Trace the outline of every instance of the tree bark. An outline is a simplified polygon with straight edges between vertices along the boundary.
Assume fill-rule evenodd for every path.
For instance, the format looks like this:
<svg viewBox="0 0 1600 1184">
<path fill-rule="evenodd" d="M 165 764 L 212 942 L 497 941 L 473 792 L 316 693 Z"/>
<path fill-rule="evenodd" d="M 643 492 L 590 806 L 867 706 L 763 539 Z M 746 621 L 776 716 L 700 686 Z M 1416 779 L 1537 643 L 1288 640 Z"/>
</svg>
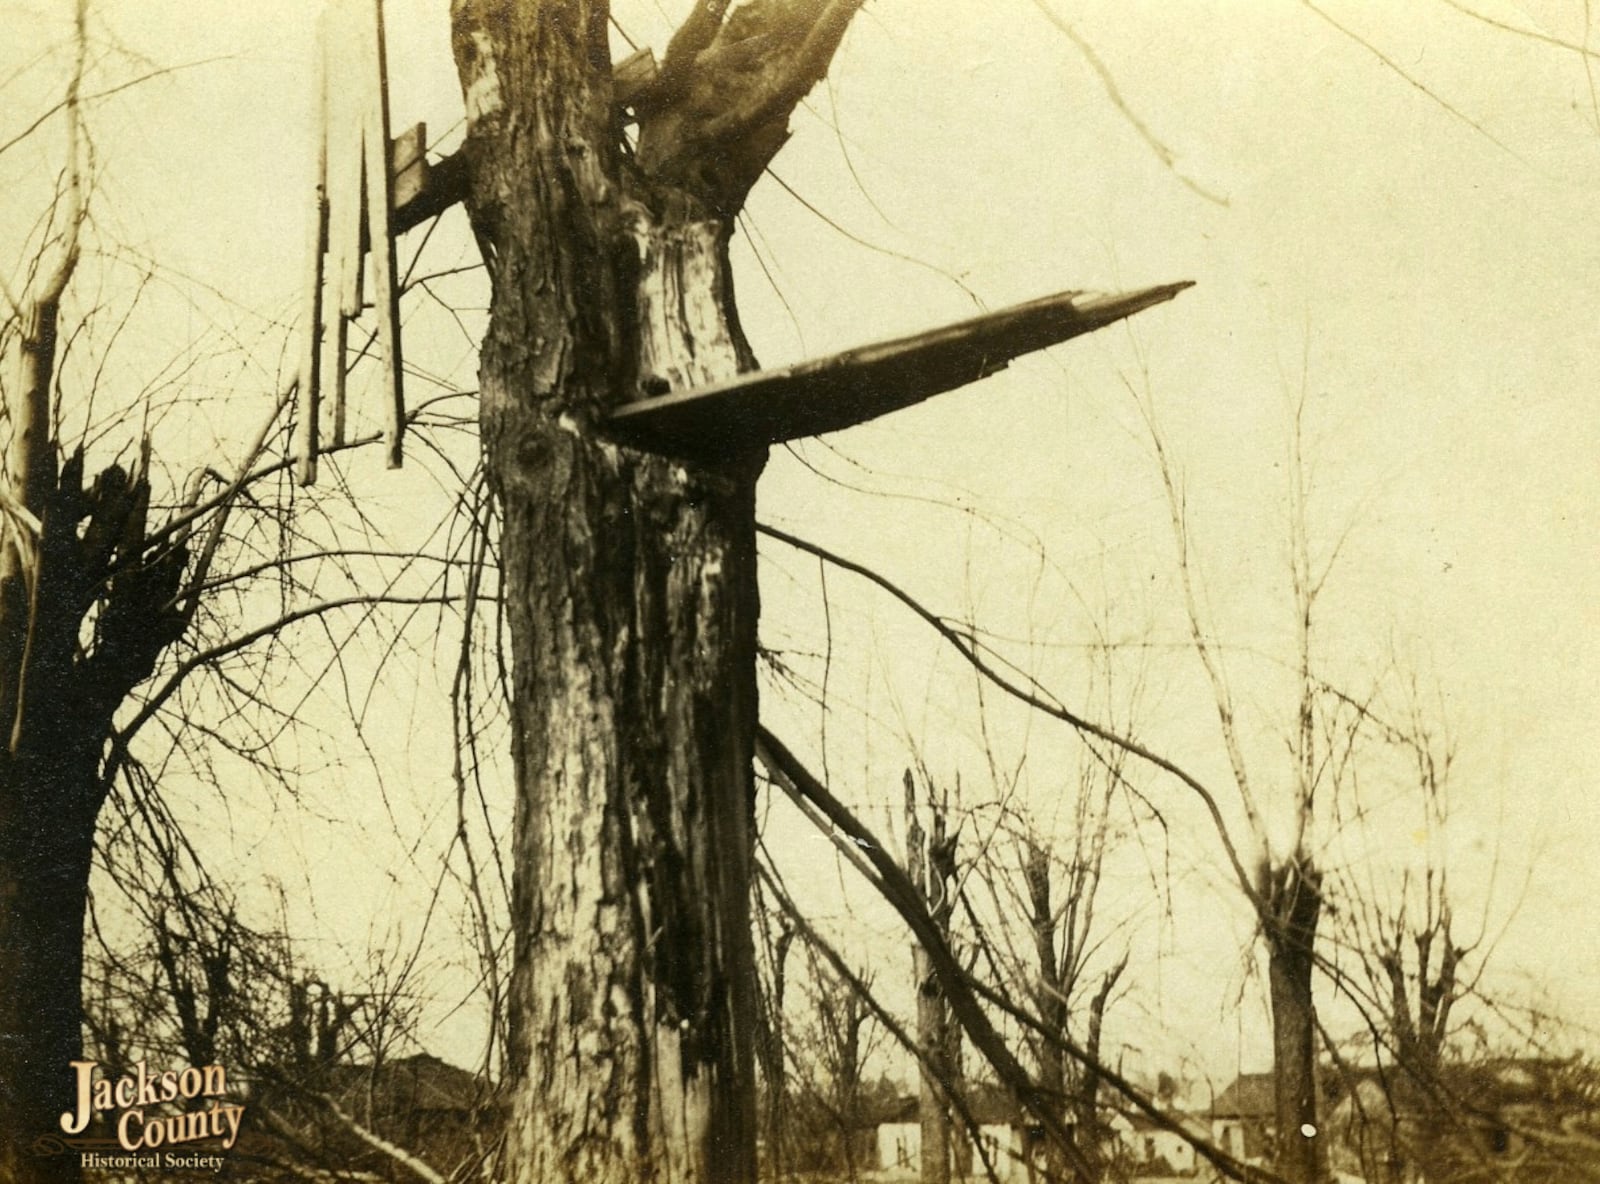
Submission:
<svg viewBox="0 0 1600 1184">
<path fill-rule="evenodd" d="M 759 1030 L 756 1054 L 766 1089 L 766 1105 L 762 1116 L 765 1157 L 760 1167 L 763 1174 L 773 1179 L 784 1179 L 787 1150 L 788 1081 L 786 1059 L 788 1037 L 785 1014 L 788 953 L 797 934 L 787 918 L 781 916 L 779 933 L 769 946 L 772 988 L 770 997 L 758 1018 Z"/>
<path fill-rule="evenodd" d="M 961 1032 L 950 1014 L 949 1004 L 924 946 L 913 946 L 913 970 L 917 993 L 917 1036 L 926 1060 L 920 1074 L 920 1184 L 949 1184 L 954 1166 L 965 1173 L 958 1132 L 951 1118 L 951 1103 L 944 1083 L 959 1083 L 961 1066 Z M 954 898 L 956 837 L 947 835 L 944 806 L 930 798 L 933 832 L 925 833 L 918 818 L 914 777 L 908 768 L 904 776 L 907 834 L 908 874 L 934 922 L 942 941 L 949 944 Z"/>
<path fill-rule="evenodd" d="M 147 453 L 132 470 L 110 465 L 85 489 L 81 452 L 62 458 L 49 429 L 60 299 L 71 272 L 70 257 L 47 291 L 19 313 L 7 409 L 12 432 L 3 463 L 4 513 L 0 515 L 0 1179 L 25 1184 L 72 1184 L 82 1177 L 76 1154 L 35 1155 L 39 1140 L 60 1136 L 59 1117 L 73 1102 L 71 1061 L 81 1056 L 82 932 L 96 817 L 105 795 L 104 755 L 116 710 L 190 620 L 177 598 L 188 556 L 181 543 L 152 554 L 146 551 L 146 518 L 150 496 Z"/>
<path fill-rule="evenodd" d="M 1273 868 L 1266 878 L 1266 939 L 1269 955 L 1269 991 L 1273 1033 L 1276 1169 L 1290 1184 L 1320 1184 L 1329 1177 L 1328 1134 L 1321 1128 L 1316 1047 L 1316 1019 L 1313 995 L 1314 943 L 1321 906 L 1320 875 L 1305 858 Z"/>
<path fill-rule="evenodd" d="M 84 792 L 94 781 L 95 765 L 61 753 L 55 760 L 32 757 L 9 762 L 0 819 L 0 982 L 6 985 L 0 993 L 0 1178 L 18 1184 L 71 1184 L 81 1178 L 78 1155 L 50 1141 L 61 1136 L 59 1116 L 74 1109 L 72 1061 L 81 1058 L 83 922 L 97 802 Z"/>
<path fill-rule="evenodd" d="M 1099 1069 L 1105 1014 L 1113 992 L 1128 963 L 1125 955 L 1116 965 L 1106 972 L 1090 1002 L 1088 1028 L 1084 1043 L 1085 1059 L 1073 1097 L 1074 1133 L 1080 1153 L 1079 1160 L 1089 1167 L 1089 1179 L 1100 1179 L 1104 1175 L 1110 1142 L 1114 1134 L 1102 1119 L 1099 1104 L 1102 1081 Z"/>
<path fill-rule="evenodd" d="M 1022 869 L 1030 910 L 1029 919 L 1037 963 L 1038 984 L 1034 992 L 1034 1010 L 1050 1038 L 1033 1036 L 1039 1090 L 1055 1100 L 1064 1123 L 1068 1121 L 1068 1078 L 1066 1053 L 1061 1041 L 1068 1035 L 1068 985 L 1063 981 L 1062 963 L 1058 953 L 1058 925 L 1052 890 L 1052 871 L 1049 850 L 1030 839 Z M 1044 1175 L 1049 1179 L 1065 1179 L 1068 1166 L 1067 1149 L 1047 1141 L 1043 1154 Z M 1034 1165 L 1030 1159 L 1029 1168 L 1032 1180 Z"/>
<path fill-rule="evenodd" d="M 919 1178 L 921 1184 L 949 1184 L 951 1177 L 952 1125 L 944 1092 L 933 1072 L 924 1066 L 920 1073 L 919 1105 L 920 1145 Z M 920 945 L 913 948 L 913 971 L 917 988 L 917 1038 L 927 1057 L 948 1072 L 949 1020 L 945 1000 L 926 953 Z"/>
<path fill-rule="evenodd" d="M 750 920 L 756 632 L 755 485 L 764 451 L 709 463 L 676 461 L 622 447 L 603 431 L 610 408 L 644 394 L 724 379 L 755 364 L 736 319 L 727 245 L 744 194 L 781 142 L 799 78 L 790 59 L 824 23 L 815 4 L 761 0 L 728 17 L 725 4 L 703 3 L 669 48 L 657 92 L 641 110 L 637 151 L 625 155 L 612 89 L 604 3 L 596 0 L 454 0 L 453 43 L 469 121 L 467 207 L 494 289 L 479 369 L 486 470 L 501 511 L 500 558 L 512 653 L 513 760 L 517 793 L 507 1136 L 498 1177 L 509 1182 L 753 1181 L 755 1172 L 755 968 Z M 744 48 L 728 67 L 726 39 Z"/>
</svg>

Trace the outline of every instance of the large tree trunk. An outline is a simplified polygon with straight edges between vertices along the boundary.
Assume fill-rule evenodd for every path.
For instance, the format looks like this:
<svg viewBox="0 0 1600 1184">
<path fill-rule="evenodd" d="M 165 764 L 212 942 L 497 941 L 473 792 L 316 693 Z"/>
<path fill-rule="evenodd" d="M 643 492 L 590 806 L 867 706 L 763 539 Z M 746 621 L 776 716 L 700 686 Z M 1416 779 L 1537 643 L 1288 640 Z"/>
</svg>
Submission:
<svg viewBox="0 0 1600 1184">
<path fill-rule="evenodd" d="M 81 467 L 74 458 L 47 500 L 44 529 L 30 579 L 37 580 L 37 596 L 19 618 L 0 615 L 0 630 L 27 632 L 26 661 L 4 672 L 16 710 L 13 745 L 0 747 L 0 985 L 0 1179 L 27 1184 L 61 1184 L 79 1179 L 78 1161 L 73 1153 L 38 1159 L 31 1151 L 40 1140 L 61 1134 L 58 1119 L 73 1101 L 71 1061 L 80 1057 L 82 933 L 96 818 L 105 794 L 101 757 L 118 703 L 149 673 L 157 654 L 182 630 L 184 617 L 169 605 L 184 563 L 179 551 L 149 567 L 132 566 L 105 584 L 91 577 L 123 554 L 108 529 L 141 538 L 147 486 L 109 469 L 86 496 L 77 487 Z M 77 644 L 82 608 L 103 593 L 90 654 Z M 0 580 L 0 601 L 20 605 L 5 594 L 12 589 Z M 90 519 L 80 542 L 75 528 L 84 515 Z"/>
<path fill-rule="evenodd" d="M 513 1095 L 505 1179 L 530 1181 L 747 1180 L 754 1174 L 754 961 L 749 912 L 756 610 L 753 464 L 723 471 L 691 470 L 662 459 L 625 453 L 591 432 L 603 370 L 540 390 L 548 361 L 529 342 L 560 342 L 578 368 L 597 353 L 577 315 L 562 326 L 539 315 L 516 331 L 498 310 L 481 365 L 485 442 L 502 516 L 501 563 L 512 641 L 516 817 L 515 955 L 511 1009 Z M 507 249 L 499 273 L 525 263 Z"/>
<path fill-rule="evenodd" d="M 0 1152 L 0 1179 L 20 1184 L 68 1184 L 81 1178 L 78 1155 L 59 1144 L 61 1114 L 74 1110 L 74 1079 L 71 1062 L 81 1057 L 81 993 L 83 926 L 94 826 L 93 802 L 84 791 L 94 782 L 95 766 L 61 753 L 53 760 L 29 758 L 8 762 L 0 815 L 0 985 Z"/>
<path fill-rule="evenodd" d="M 756 632 L 755 484 L 765 453 L 713 463 L 669 459 L 622 448 L 603 435 L 606 412 L 622 400 L 726 378 L 754 364 L 735 315 L 726 245 L 743 195 L 782 140 L 789 110 L 809 86 L 786 60 L 819 13 L 817 4 L 764 0 L 724 21 L 726 4 L 701 3 L 669 49 L 648 114 L 641 99 L 638 150 L 625 158 L 611 84 L 605 5 L 597 0 L 455 0 L 452 38 L 467 104 L 471 174 L 466 203 L 494 286 L 490 323 L 481 358 L 481 412 L 487 471 L 501 510 L 501 567 L 512 649 L 513 755 L 516 795 L 508 1130 L 498 1177 L 509 1182 L 751 1181 L 755 1178 L 755 969 L 750 919 Z M 743 41 L 755 32 L 729 74 L 715 72 L 724 35 Z"/>
<path fill-rule="evenodd" d="M 142 477 L 108 468 L 87 493 L 80 488 L 81 460 L 75 456 L 54 476 L 42 509 L 43 532 L 28 565 L 0 583 L 0 633 L 23 633 L 28 641 L 12 667 L 0 670 L 14 714 L 12 744 L 0 744 L 0 1179 L 25 1184 L 69 1184 L 81 1178 L 76 1153 L 35 1156 L 40 1140 L 60 1136 L 59 1116 L 73 1107 L 71 1061 L 80 1057 L 82 934 L 96 819 L 106 791 L 102 761 L 116 708 L 151 671 L 158 654 L 183 631 L 188 616 L 173 603 L 186 558 L 180 548 L 145 564 L 138 557 L 149 490 Z M 83 612 L 98 603 L 90 647 L 79 644 Z M 30 585 L 30 596 L 15 596 L 17 585 Z M 119 564 L 124 570 L 107 580 L 104 572 Z"/>
<path fill-rule="evenodd" d="M 1313 994 L 1314 944 L 1321 905 L 1320 876 L 1307 860 L 1282 864 L 1270 872 L 1266 879 L 1266 937 L 1269 953 L 1269 991 L 1273 1031 L 1276 1171 L 1292 1184 L 1321 1184 L 1328 1176 L 1327 1132 L 1321 1130 L 1316 1048 L 1317 1034 Z"/>
</svg>

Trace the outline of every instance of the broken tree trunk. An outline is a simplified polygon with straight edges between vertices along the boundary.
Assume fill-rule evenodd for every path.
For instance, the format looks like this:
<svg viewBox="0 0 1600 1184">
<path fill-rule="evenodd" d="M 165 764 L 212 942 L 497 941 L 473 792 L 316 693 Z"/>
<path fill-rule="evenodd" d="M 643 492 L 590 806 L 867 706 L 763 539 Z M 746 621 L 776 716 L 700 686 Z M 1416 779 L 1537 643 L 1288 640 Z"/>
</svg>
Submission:
<svg viewBox="0 0 1600 1184">
<path fill-rule="evenodd" d="M 25 640 L 1 668 L 11 743 L 0 747 L 0 994 L 0 1179 L 21 1184 L 73 1184 L 81 1177 L 77 1154 L 61 1147 L 58 1117 L 74 1107 L 70 1062 L 81 1057 L 83 924 L 96 817 L 105 795 L 103 762 L 115 712 L 130 691 L 147 677 L 161 651 L 184 630 L 188 614 L 174 604 L 186 558 L 181 549 L 145 556 L 146 463 L 130 474 L 113 465 L 84 490 L 80 454 L 58 464 L 51 441 L 33 472 L 29 510 L 42 525 L 21 566 L 0 573 L 0 638 Z M 17 547 L 14 520 L 0 545 Z"/>
<path fill-rule="evenodd" d="M 1022 869 L 1029 907 L 1029 917 L 1037 965 L 1034 1009 L 1043 1027 L 1053 1035 L 1067 1036 L 1069 984 L 1065 982 L 1058 950 L 1058 916 L 1052 896 L 1052 869 L 1049 849 L 1030 839 Z M 1035 1041 L 1039 1088 L 1048 1098 L 1067 1099 L 1068 1065 L 1065 1049 L 1058 1040 L 1039 1039 Z M 1044 1168 L 1049 1178 L 1067 1179 L 1068 1149 L 1047 1142 L 1044 1151 Z M 1066 1121 L 1066 1104 L 1058 1104 L 1058 1110 Z"/>
<path fill-rule="evenodd" d="M 491 322 L 481 355 L 481 412 L 487 469 L 502 512 L 501 569 L 510 628 L 516 809 L 507 1131 L 497 1179 L 514 1182 L 753 1181 L 755 1174 L 755 960 L 750 920 L 756 619 L 754 491 L 763 456 L 689 469 L 618 447 L 597 430 L 642 361 L 675 366 L 692 382 L 720 381 L 751 364 L 733 313 L 726 244 L 731 228 L 698 193 L 623 170 L 616 143 L 603 5 L 496 3 L 455 5 L 455 50 L 467 100 L 473 168 L 467 207 L 494 285 Z"/>
<path fill-rule="evenodd" d="M 947 1085 L 960 1082 L 960 1028 L 950 1016 L 948 1003 L 927 951 L 919 942 L 912 947 L 914 980 L 917 993 L 917 1037 L 921 1050 L 919 1103 L 921 1184 L 949 1184 L 953 1167 L 958 1166 L 957 1132 L 951 1116 L 952 1101 L 946 1094 Z M 954 898 L 956 837 L 946 833 L 945 809 L 931 800 L 932 832 L 925 832 L 918 817 L 914 775 L 908 768 L 903 776 L 907 819 L 907 874 L 933 920 L 944 943 L 949 944 Z"/>
<path fill-rule="evenodd" d="M 0 992 L 0 1178 L 20 1184 L 71 1184 L 81 1178 L 78 1155 L 60 1143 L 59 1115 L 74 1108 L 71 1061 L 81 1058 L 83 924 L 98 795 L 93 792 L 98 752 L 85 753 L 9 756 L 0 777 L 0 978 L 6 989 Z"/>
</svg>

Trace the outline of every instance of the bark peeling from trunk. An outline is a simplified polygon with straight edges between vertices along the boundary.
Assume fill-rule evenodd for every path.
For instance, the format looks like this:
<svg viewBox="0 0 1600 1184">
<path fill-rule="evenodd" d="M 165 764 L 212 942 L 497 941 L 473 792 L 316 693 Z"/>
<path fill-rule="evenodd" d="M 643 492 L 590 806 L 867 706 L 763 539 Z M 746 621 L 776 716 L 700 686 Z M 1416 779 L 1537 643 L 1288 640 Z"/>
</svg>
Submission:
<svg viewBox="0 0 1600 1184">
<path fill-rule="evenodd" d="M 795 44 L 761 36 L 763 21 L 822 25 L 815 3 L 758 0 L 730 18 L 724 5 L 702 1 L 668 52 L 658 91 L 640 104 L 638 153 L 624 154 L 607 49 L 606 6 L 594 0 L 454 0 L 453 43 L 469 114 L 467 207 L 494 289 L 480 365 L 481 412 L 487 471 L 501 510 L 502 580 L 512 648 L 513 759 L 517 791 L 507 1137 L 497 1177 L 509 1182 L 753 1181 L 755 1170 L 755 965 L 750 916 L 756 632 L 755 486 L 764 451 L 712 463 L 679 462 L 623 448 L 602 433 L 610 408 L 659 388 L 723 380 L 754 365 L 736 317 L 727 249 L 734 212 L 779 142 L 793 102 Z M 730 73 L 713 52 L 744 44 L 743 72 Z M 695 105 L 738 77 L 713 109 Z"/>
</svg>

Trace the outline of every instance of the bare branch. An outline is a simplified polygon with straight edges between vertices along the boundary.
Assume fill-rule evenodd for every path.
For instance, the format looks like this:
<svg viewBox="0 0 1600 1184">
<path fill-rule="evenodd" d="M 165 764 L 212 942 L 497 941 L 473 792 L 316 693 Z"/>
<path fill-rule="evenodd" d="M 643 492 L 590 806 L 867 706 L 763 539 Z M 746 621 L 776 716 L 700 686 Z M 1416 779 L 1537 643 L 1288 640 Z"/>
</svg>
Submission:
<svg viewBox="0 0 1600 1184">
<path fill-rule="evenodd" d="M 1139 409 L 1146 422 L 1166 496 L 1191 639 L 1211 686 L 1221 734 L 1242 807 L 1246 815 L 1259 860 L 1269 859 L 1268 834 L 1260 808 L 1253 793 L 1247 765 L 1238 735 L 1231 689 L 1201 620 L 1196 590 L 1185 501 L 1173 464 L 1167 454 L 1163 437 L 1156 425 L 1154 408 L 1147 397 L 1137 400 Z"/>
<path fill-rule="evenodd" d="M 1187 188 L 1203 199 L 1224 208 L 1229 206 L 1228 199 L 1210 191 L 1178 168 L 1174 152 L 1161 141 L 1132 109 L 1123 96 L 1111 72 L 1089 43 L 1063 18 L 1052 9 L 1045 0 L 1033 0 L 1036 7 L 1076 48 L 1098 77 L 1109 99 L 1128 123 L 1168 170 Z"/>
<path fill-rule="evenodd" d="M 1046 1031 L 1038 1019 L 1001 992 L 985 986 L 961 967 L 904 871 L 890 858 L 871 830 L 838 801 L 769 730 L 760 728 L 757 739 L 757 758 L 775 775 L 774 782 L 799 805 L 801 798 L 808 799 L 829 823 L 828 832 L 838 843 L 855 842 L 874 871 L 869 882 L 900 916 L 929 955 L 930 964 L 959 1021 L 1004 1084 L 1062 1146 L 1072 1146 L 1050 1104 L 999 1037 L 978 1000 L 978 996 L 1066 1050 L 1068 1054 L 1090 1066 L 1137 1109 L 1163 1128 L 1179 1135 L 1192 1145 L 1198 1154 L 1230 1178 L 1253 1184 L 1284 1184 L 1282 1177 L 1239 1161 L 1186 1129 L 1155 1105 L 1121 1075 L 1097 1063 L 1059 1033 Z"/>
<path fill-rule="evenodd" d="M 782 790 L 800 807 L 804 801 L 817 808 L 832 827 L 826 833 L 842 836 L 841 850 L 847 841 L 855 843 L 872 874 L 867 878 L 899 912 L 925 950 L 954 1015 L 1005 1086 L 1063 1149 L 1073 1148 L 1071 1136 L 1054 1110 L 1053 1101 L 1039 1088 L 1006 1045 L 971 992 L 967 977 L 926 909 L 914 884 L 865 825 L 848 812 L 769 730 L 758 728 L 756 755 Z"/>
<path fill-rule="evenodd" d="M 447 596 L 428 596 L 412 597 L 394 596 L 378 597 L 363 595 L 330 600 L 286 613 L 271 621 L 196 653 L 185 659 L 157 690 L 153 692 L 130 722 L 118 731 L 118 743 L 125 745 L 177 690 L 188 674 L 223 657 L 242 650 L 267 637 L 274 637 L 288 626 L 298 621 L 322 616 L 345 608 L 360 607 L 370 610 L 378 603 L 405 605 L 450 604 L 455 598 Z"/>
<path fill-rule="evenodd" d="M 150 71 L 137 77 L 78 98 L 79 103 L 86 104 L 107 98 L 152 80 L 178 72 L 231 59 L 229 56 L 219 56 Z M 62 99 L 46 109 L 25 127 L 0 144 L 0 156 L 29 137 L 51 118 L 69 106 L 70 99 Z"/>
<path fill-rule="evenodd" d="M 1482 125 L 1445 99 L 1398 63 L 1395 59 L 1364 37 L 1339 21 L 1311 0 L 1300 0 L 1304 6 L 1329 25 L 1376 58 L 1382 65 L 1454 118 L 1482 136 L 1508 155 L 1523 164 L 1527 163 L 1525 158 Z"/>
<path fill-rule="evenodd" d="M 1204 783 L 1172 761 L 1131 738 L 1099 725 L 1007 677 L 980 651 L 976 644 L 889 580 L 870 569 L 774 527 L 758 524 L 758 532 L 818 557 L 877 586 L 903 604 L 930 627 L 988 681 L 1013 698 L 1092 737 L 1101 740 L 1168 773 L 1199 797 L 1209 814 L 1242 891 L 1253 903 L 1259 900 L 1253 879 L 1243 864 L 1215 794 Z"/>
<path fill-rule="evenodd" d="M 799 48 L 779 67 L 776 75 L 762 91 L 705 124 L 704 133 L 710 140 L 723 140 L 739 137 L 776 120 L 785 120 L 802 98 L 823 78 L 852 18 L 865 0 L 827 0 L 826 7 L 816 16 Z"/>
</svg>

